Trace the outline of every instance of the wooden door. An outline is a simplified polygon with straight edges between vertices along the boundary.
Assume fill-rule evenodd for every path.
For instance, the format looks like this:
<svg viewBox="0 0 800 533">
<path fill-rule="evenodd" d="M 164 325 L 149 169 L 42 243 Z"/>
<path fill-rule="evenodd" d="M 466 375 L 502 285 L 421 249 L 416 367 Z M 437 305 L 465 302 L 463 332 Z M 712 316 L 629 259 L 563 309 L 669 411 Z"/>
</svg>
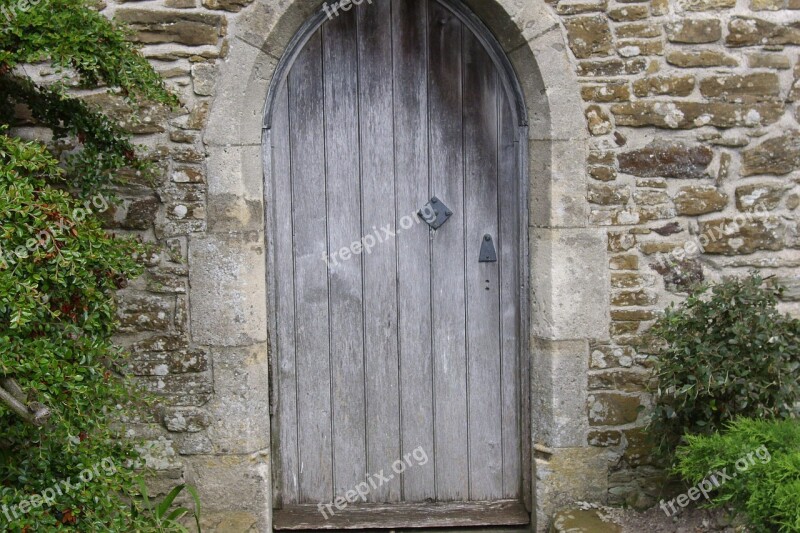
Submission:
<svg viewBox="0 0 800 533">
<path fill-rule="evenodd" d="M 270 129 L 269 231 L 274 316 L 273 425 L 276 528 L 312 528 L 522 524 L 530 520 L 523 504 L 526 430 L 521 407 L 524 397 L 520 305 L 524 291 L 520 257 L 525 236 L 521 221 L 517 126 L 500 72 L 477 36 L 449 6 L 436 0 L 364 0 L 359 6 L 336 13 L 310 34 L 278 89 Z M 424 219 L 437 212 L 444 223 L 430 225 Z"/>
</svg>

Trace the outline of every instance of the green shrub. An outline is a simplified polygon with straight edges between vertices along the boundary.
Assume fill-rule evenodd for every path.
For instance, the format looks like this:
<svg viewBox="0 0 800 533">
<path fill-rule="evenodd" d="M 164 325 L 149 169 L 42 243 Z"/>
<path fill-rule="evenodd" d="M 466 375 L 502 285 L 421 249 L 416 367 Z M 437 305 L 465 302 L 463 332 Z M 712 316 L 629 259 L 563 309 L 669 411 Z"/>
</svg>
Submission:
<svg viewBox="0 0 800 533">
<path fill-rule="evenodd" d="M 724 469 L 731 478 L 723 481 L 723 476 L 717 476 L 721 483 L 712 493 L 708 505 L 715 507 L 726 506 L 746 515 L 754 532 L 779 531 L 783 533 L 800 532 L 800 422 L 793 420 L 768 420 L 736 419 L 721 432 L 710 435 L 687 435 L 685 445 L 678 447 L 676 472 L 691 484 L 696 484 Z"/>
<path fill-rule="evenodd" d="M 659 356 L 655 371 L 658 383 L 651 427 L 660 438 L 661 451 L 668 453 L 675 448 L 684 434 L 707 434 L 723 428 L 725 424 L 738 416 L 757 418 L 788 418 L 797 416 L 797 403 L 800 398 L 800 321 L 778 311 L 776 307 L 781 288 L 766 286 L 761 276 L 755 273 L 743 279 L 727 279 L 717 285 L 695 287 L 681 305 L 667 309 L 665 314 L 650 331 L 665 341 L 667 346 Z"/>
<path fill-rule="evenodd" d="M 0 375 L 16 379 L 27 398 L 49 407 L 52 416 L 44 427 L 25 422 L 5 405 L 0 405 L 0 482 L 0 503 L 10 509 L 0 519 L 12 532 L 26 526 L 36 531 L 47 531 L 62 524 L 82 523 L 87 531 L 114 526 L 128 514 L 128 505 L 113 498 L 115 493 L 133 493 L 135 477 L 126 464 L 135 457 L 129 445 L 119 441 L 108 425 L 132 405 L 126 384 L 116 376 L 115 367 L 121 363 L 121 354 L 110 341 L 116 316 L 112 292 L 141 270 L 134 257 L 141 247 L 134 240 L 113 238 L 104 231 L 94 217 L 86 214 L 95 204 L 82 204 L 64 192 L 47 185 L 47 181 L 57 181 L 61 173 L 56 161 L 39 145 L 0 135 L 0 354 Z M 102 478 L 81 484 L 81 489 L 59 495 L 53 506 L 39 506 L 19 514 L 19 504 L 69 478 L 76 484 L 81 472 L 106 460 L 114 467 L 104 469 Z"/>
<path fill-rule="evenodd" d="M 178 101 L 148 63 L 127 39 L 124 31 L 96 11 L 88 0 L 41 0 L 37 2 L 1 1 L 3 26 L 0 31 L 0 425 L 0 530 L 26 533 L 64 531 L 123 531 L 154 532 L 182 530 L 175 520 L 188 512 L 170 507 L 181 487 L 153 510 L 138 485 L 138 458 L 119 423 L 137 407 L 133 386 L 120 375 L 126 359 L 111 340 L 116 324 L 114 292 L 143 270 L 136 257 L 144 251 L 138 240 L 106 234 L 97 218 L 112 200 L 107 190 L 120 174 L 144 174 L 150 169 L 145 158 L 138 157 L 129 135 L 107 116 L 75 97 L 69 88 L 106 89 L 135 109 L 144 99 L 174 106 Z M 48 127 L 55 143 L 27 142 L 14 135 L 15 113 L 24 108 L 40 130 Z M 45 65 L 53 69 L 56 80 L 44 84 L 27 75 Z"/>
</svg>

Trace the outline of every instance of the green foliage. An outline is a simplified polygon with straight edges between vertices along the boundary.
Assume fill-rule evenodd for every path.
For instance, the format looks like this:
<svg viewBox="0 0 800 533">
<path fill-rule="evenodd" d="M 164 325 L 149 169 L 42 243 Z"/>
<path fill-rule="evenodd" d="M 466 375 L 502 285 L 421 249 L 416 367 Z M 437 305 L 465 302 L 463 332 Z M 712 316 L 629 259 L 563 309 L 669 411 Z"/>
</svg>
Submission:
<svg viewBox="0 0 800 533">
<path fill-rule="evenodd" d="M 152 521 L 157 528 L 156 531 L 163 532 L 176 530 L 189 533 L 188 531 L 179 521 L 190 513 L 193 516 L 197 533 L 201 533 L 200 515 L 201 505 L 198 493 L 194 487 L 182 484 L 173 488 L 159 504 L 152 503 L 148 495 L 147 487 L 143 481 L 139 480 L 140 493 L 147 513 L 149 513 Z M 183 507 L 178 507 L 172 510 L 172 506 L 175 500 L 184 489 L 190 494 L 193 500 L 194 506 L 193 510 Z M 141 515 L 135 507 L 132 513 L 135 519 Z"/>
<path fill-rule="evenodd" d="M 738 416 L 762 418 L 789 418 L 797 415 L 796 403 L 800 400 L 800 321 L 778 311 L 776 307 L 781 288 L 766 286 L 760 274 L 754 273 L 743 279 L 728 279 L 714 286 L 699 286 L 691 291 L 686 301 L 677 307 L 671 306 L 652 329 L 652 333 L 665 340 L 668 346 L 660 356 L 656 368 L 658 381 L 652 425 L 662 439 L 661 450 L 668 452 L 674 449 L 684 434 L 706 434 L 722 428 L 724 424 Z"/>
<path fill-rule="evenodd" d="M 25 423 L 1 405 L 0 420 L 3 430 L 0 446 L 0 503 L 13 507 L 63 480 L 77 479 L 80 472 L 108 458 L 116 467 L 114 473 L 57 498 L 57 507 L 37 507 L 7 527 L 14 532 L 26 525 L 36 531 L 48 531 L 66 523 L 80 523 L 83 531 L 96 531 L 99 526 L 112 527 L 128 513 L 127 506 L 111 497 L 116 493 L 132 493 L 134 473 L 123 467 L 136 457 L 129 444 L 119 441 L 109 424 L 133 405 L 127 384 L 114 371 L 122 357 L 111 341 L 114 323 L 113 291 L 142 270 L 134 259 L 141 246 L 136 241 L 108 236 L 91 213 L 101 202 L 83 204 L 64 192 L 47 185 L 63 175 L 57 163 L 41 145 L 0 135 L 0 322 L 0 374 L 17 378 L 28 397 L 49 406 L 54 414 L 45 429 Z"/>
<path fill-rule="evenodd" d="M 736 474 L 719 486 L 712 494 L 710 507 L 731 507 L 746 515 L 754 532 L 763 533 L 778 531 L 783 533 L 800 532 L 800 423 L 796 420 L 766 420 L 738 419 L 730 423 L 722 432 L 709 435 L 686 436 L 686 444 L 678 448 L 676 472 L 691 484 L 697 483 L 717 471 L 727 468 L 727 474 Z"/>
<path fill-rule="evenodd" d="M 81 147 L 66 157 L 66 167 L 71 178 L 86 191 L 94 191 L 108 184 L 116 172 L 126 167 L 147 171 L 146 163 L 137 159 L 128 135 L 105 116 L 69 94 L 68 87 L 76 85 L 83 88 L 107 87 L 109 91 L 124 95 L 133 107 L 144 100 L 175 106 L 178 99 L 165 88 L 163 81 L 131 43 L 125 40 L 125 32 L 93 9 L 86 0 L 42 0 L 25 10 L 19 8 L 20 3 L 15 0 L 0 0 L 0 5 L 14 18 L 0 34 L 0 125 L 14 123 L 15 104 L 25 105 L 36 120 L 53 130 L 55 140 L 67 138 L 77 140 Z M 18 67 L 33 63 L 46 63 L 56 68 L 59 75 L 58 82 L 45 85 L 35 83 Z"/>
<path fill-rule="evenodd" d="M 143 271 L 137 259 L 145 248 L 137 240 L 106 234 L 97 218 L 113 200 L 105 194 L 115 175 L 125 168 L 146 172 L 148 165 L 137 158 L 129 136 L 110 119 L 72 96 L 68 88 L 103 88 L 127 98 L 132 107 L 146 100 L 172 105 L 177 103 L 151 66 L 125 38 L 124 33 L 82 0 L 42 0 L 25 4 L 11 0 L 0 0 L 0 7 L 13 18 L 6 26 L 6 15 L 0 16 L 0 75 L 0 376 L 17 380 L 28 402 L 38 402 L 50 408 L 52 416 L 43 428 L 28 423 L 0 402 L 0 530 L 25 533 L 60 531 L 180 531 L 174 520 L 186 513 L 150 513 L 140 495 L 136 470 L 140 462 L 131 442 L 123 438 L 123 422 L 141 403 L 134 387 L 119 373 L 125 358 L 111 340 L 116 324 L 114 292 Z M 61 147 L 73 145 L 60 161 L 42 143 L 22 141 L 12 135 L 16 111 L 24 106 L 39 126 L 49 127 Z M 56 68 L 57 80 L 42 84 L 26 76 L 32 63 Z"/>
</svg>

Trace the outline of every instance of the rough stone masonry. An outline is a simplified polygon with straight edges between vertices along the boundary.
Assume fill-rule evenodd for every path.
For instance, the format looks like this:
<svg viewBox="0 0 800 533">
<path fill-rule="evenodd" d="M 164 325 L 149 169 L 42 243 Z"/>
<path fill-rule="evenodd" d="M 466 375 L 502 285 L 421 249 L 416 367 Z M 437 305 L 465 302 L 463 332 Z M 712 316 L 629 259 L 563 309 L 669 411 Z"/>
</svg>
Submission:
<svg viewBox="0 0 800 533">
<path fill-rule="evenodd" d="M 557 341 L 546 333 L 533 340 L 534 366 L 537 350 L 549 353 L 553 379 L 541 401 L 532 405 L 535 429 L 538 528 L 543 528 L 550 512 L 579 498 L 640 507 L 654 503 L 664 474 L 653 466 L 642 437 L 649 398 L 645 392 L 654 349 L 645 332 L 664 306 L 679 299 L 689 283 L 759 268 L 787 284 L 785 310 L 800 314 L 800 244 L 798 210 L 800 200 L 800 0 L 516 0 L 468 0 L 468 4 L 485 20 L 514 60 L 520 49 L 561 58 L 563 84 L 540 91 L 552 102 L 565 90 L 580 96 L 563 109 L 584 118 L 559 148 L 576 154 L 575 142 L 586 148 L 586 159 L 544 162 L 551 173 L 564 172 L 576 183 L 543 218 L 572 217 L 582 233 L 573 238 L 568 230 L 544 230 L 536 235 L 557 235 L 546 248 L 555 256 L 561 243 L 599 234 L 605 250 L 569 258 L 604 276 L 601 296 L 609 310 L 592 315 L 599 332 L 587 341 Z M 181 109 L 147 108 L 136 121 L 122 99 L 88 93 L 85 99 L 108 110 L 145 146 L 160 171 L 156 186 L 135 181 L 120 192 L 125 203 L 107 216 L 108 228 L 142 235 L 161 250 L 149 257 L 147 274 L 120 294 L 121 342 L 135 354 L 131 370 L 165 402 L 156 419 L 133 423 L 131 433 L 146 438 L 148 462 L 162 473 L 154 484 L 165 488 L 185 479 L 199 486 L 204 495 L 208 531 L 268 531 L 270 518 L 268 351 L 264 297 L 264 245 L 260 130 L 242 125 L 261 123 L 257 112 L 237 115 L 226 111 L 246 99 L 263 106 L 267 93 L 248 94 L 248 80 L 258 80 L 265 89 L 285 44 L 306 17 L 322 5 L 316 0 L 98 0 L 98 9 L 133 28 L 133 38 L 182 99 Z M 654 258 L 756 209 L 762 213 L 719 238 L 702 253 L 670 264 Z M 570 291 L 553 289 L 550 299 L 570 302 Z M 569 128 L 554 111 L 550 132 Z M 513 26 L 518 42 L 496 30 L 504 24 Z M 560 445 L 563 425 L 579 428 Z M 253 182 L 235 182 L 236 173 L 257 176 Z M 214 108 L 226 119 L 211 125 Z M 531 228 L 551 227 L 534 216 Z M 575 194 L 587 208 L 574 210 Z"/>
</svg>

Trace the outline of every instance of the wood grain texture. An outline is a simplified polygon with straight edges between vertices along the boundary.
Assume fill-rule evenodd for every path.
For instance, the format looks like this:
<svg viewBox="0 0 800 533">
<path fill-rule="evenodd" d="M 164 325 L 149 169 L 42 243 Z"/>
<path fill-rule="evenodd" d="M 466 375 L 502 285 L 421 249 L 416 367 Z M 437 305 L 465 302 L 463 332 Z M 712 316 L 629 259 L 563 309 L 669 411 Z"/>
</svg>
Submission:
<svg viewBox="0 0 800 533">
<path fill-rule="evenodd" d="M 441 501 L 463 501 L 469 499 L 469 458 L 465 445 L 468 441 L 467 398 L 464 220 L 464 174 L 463 159 L 461 39 L 462 25 L 456 17 L 438 3 L 430 2 L 429 7 L 429 120 L 431 192 L 453 211 L 452 217 L 433 235 L 432 280 L 434 346 L 434 396 L 436 485 L 437 499 Z"/>
<path fill-rule="evenodd" d="M 375 504 L 351 504 L 341 511 L 334 507 L 332 516 L 327 510 L 327 520 L 316 505 L 299 506 L 275 512 L 273 520 L 275 530 L 334 529 L 362 530 L 372 528 L 389 529 L 409 527 L 417 528 L 430 527 L 477 527 L 489 525 L 524 525 L 530 523 L 530 517 L 522 504 L 515 500 L 487 502 L 420 504 L 408 503 L 387 505 Z"/>
<path fill-rule="evenodd" d="M 291 180 L 289 106 L 287 87 L 285 83 L 277 98 L 282 105 L 277 106 L 273 121 L 272 142 L 272 154 L 273 200 L 274 206 L 272 232 L 275 299 L 276 331 L 277 362 L 275 366 L 274 385 L 278 387 L 276 423 L 274 427 L 279 445 L 276 474 L 280 482 L 276 494 L 280 505 L 284 500 L 293 504 L 299 501 L 299 463 L 297 439 L 298 435 L 296 373 L 294 276 Z"/>
<path fill-rule="evenodd" d="M 467 339 L 470 481 L 470 500 L 488 500 L 502 497 L 503 472 L 500 334 L 499 311 L 500 303 L 499 262 L 479 262 L 480 251 L 485 235 L 489 235 L 496 248 L 499 241 L 498 228 L 498 148 L 497 75 L 491 60 L 471 32 L 463 32 L 464 140 L 464 161 L 466 176 L 465 197 L 465 226 L 467 317 Z"/>
<path fill-rule="evenodd" d="M 518 160 L 518 145 L 511 107 L 504 91 L 497 92 L 498 118 L 498 196 L 500 235 L 498 254 L 500 273 L 500 303 L 501 380 L 503 463 L 503 497 L 512 498 L 522 496 L 522 479 L 520 475 L 522 464 L 523 419 L 521 415 L 522 381 L 520 369 L 521 327 L 520 294 L 524 292 L 524 286 L 521 282 L 520 251 L 521 220 L 519 207 L 520 203 L 520 186 Z"/>
<path fill-rule="evenodd" d="M 427 63 L 427 0 L 392 0 L 395 144 L 395 158 L 398 225 L 402 231 L 397 237 L 398 263 L 399 346 L 401 377 L 401 450 L 404 455 L 420 447 L 430 455 L 434 451 L 433 432 L 433 404 L 432 357 L 430 240 L 428 226 L 414 216 L 410 222 L 404 218 L 416 212 L 430 195 L 428 176 Z M 403 474 L 403 496 L 405 501 L 422 501 L 435 498 L 434 461 L 430 460 L 427 464 L 410 469 Z"/>
<path fill-rule="evenodd" d="M 331 414 L 331 384 L 328 301 L 328 271 L 323 258 L 327 251 L 327 225 L 325 205 L 326 182 L 324 144 L 324 126 L 321 37 L 318 32 L 311 39 L 301 53 L 289 76 L 289 104 L 291 131 L 292 194 L 294 241 L 294 264 L 296 363 L 297 378 L 299 471 L 300 503 L 326 501 L 333 497 Z"/>
<path fill-rule="evenodd" d="M 485 524 L 506 524 L 484 502 L 530 502 L 529 480 L 528 359 L 521 356 L 525 346 L 525 310 L 519 306 L 526 290 L 526 226 L 522 162 L 517 122 L 494 59 L 457 12 L 436 0 L 376 0 L 342 12 L 315 32 L 298 55 L 277 98 L 271 120 L 270 183 L 269 264 L 275 279 L 269 307 L 275 314 L 275 350 L 275 505 L 285 517 L 301 517 L 295 529 L 310 527 L 305 511 L 344 495 L 372 474 L 394 475 L 367 495 L 368 503 L 354 508 L 343 528 L 450 526 L 454 510 L 485 510 Z M 440 198 L 454 213 L 438 231 L 410 216 L 433 196 Z M 395 474 L 391 466 L 421 447 L 430 460 Z M 480 264 L 479 253 L 484 234 L 491 234 L 499 261 Z M 428 518 L 415 513 L 414 501 L 436 509 Z M 361 239 L 366 247 L 360 254 L 345 250 Z M 472 501 L 481 504 L 468 509 L 454 504 Z M 463 518 L 452 525 L 482 525 Z M 385 522 L 401 513 L 408 522 Z"/>
<path fill-rule="evenodd" d="M 328 261 L 332 391 L 334 495 L 340 496 L 363 480 L 366 467 L 366 450 L 364 356 L 363 281 L 360 258 L 345 259 L 340 251 L 361 237 L 360 169 L 358 84 L 354 82 L 358 75 L 356 27 L 357 23 L 355 12 L 351 10 L 342 14 L 322 28 L 325 99 L 325 146 L 326 150 L 328 249 L 332 257 Z"/>
<path fill-rule="evenodd" d="M 358 9 L 359 105 L 361 161 L 362 236 L 372 235 L 375 243 L 370 252 L 362 254 L 365 298 L 363 299 L 366 391 L 367 472 L 379 472 L 390 467 L 400 456 L 400 427 L 397 302 L 397 261 L 396 240 L 386 233 L 386 228 L 393 232 L 396 218 L 394 165 L 394 136 L 392 70 L 391 5 L 389 0 L 377 0 L 372 4 L 362 4 Z M 400 501 L 400 479 L 396 478 L 369 493 L 369 501 L 379 502 Z"/>
</svg>

